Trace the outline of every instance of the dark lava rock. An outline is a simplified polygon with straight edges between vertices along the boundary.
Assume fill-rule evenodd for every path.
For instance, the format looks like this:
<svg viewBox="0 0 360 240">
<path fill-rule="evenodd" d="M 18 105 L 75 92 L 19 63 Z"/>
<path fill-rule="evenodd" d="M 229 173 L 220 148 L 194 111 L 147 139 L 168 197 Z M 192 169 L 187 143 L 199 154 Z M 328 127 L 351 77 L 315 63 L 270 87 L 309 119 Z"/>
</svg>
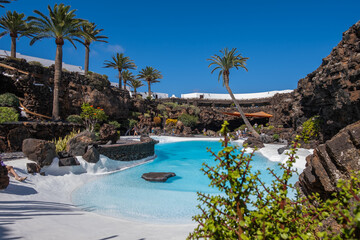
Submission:
<svg viewBox="0 0 360 240">
<path fill-rule="evenodd" d="M 144 173 L 141 177 L 147 181 L 161 182 L 165 182 L 168 178 L 176 176 L 176 174 L 172 172 L 150 172 L 148 173 Z"/>
<path fill-rule="evenodd" d="M 54 143 L 49 142 L 44 140 L 30 138 L 24 140 L 22 145 L 22 149 L 25 156 L 32 160 L 36 162 L 42 167 L 51 164 L 53 160 L 56 155 L 55 147 Z"/>
<path fill-rule="evenodd" d="M 41 167 L 36 163 L 28 163 L 26 164 L 27 168 L 27 172 L 31 174 L 40 173 Z"/>
<path fill-rule="evenodd" d="M 100 137 L 101 141 L 106 142 L 111 141 L 112 145 L 113 143 L 114 145 L 119 138 L 119 135 L 116 129 L 113 125 L 107 124 L 103 124 L 101 128 L 100 129 Z"/>
<path fill-rule="evenodd" d="M 156 140 L 155 140 L 148 136 L 143 136 L 143 134 L 140 138 L 140 141 L 143 142 L 154 142 L 156 144 L 160 142 Z"/>
<path fill-rule="evenodd" d="M 90 163 L 96 163 L 98 162 L 100 158 L 100 154 L 98 150 L 97 151 L 96 147 L 91 147 L 87 149 L 86 153 L 82 156 L 84 160 Z"/>
<path fill-rule="evenodd" d="M 244 144 L 248 144 L 248 147 L 253 148 L 258 147 L 256 148 L 260 148 L 264 147 L 264 145 L 259 139 L 252 137 L 248 137 L 248 139 L 244 141 L 243 145 Z"/>
<path fill-rule="evenodd" d="M 279 155 L 283 153 L 285 150 L 290 149 L 290 146 L 288 145 L 283 147 L 282 147 L 278 149 L 277 150 Z"/>
<path fill-rule="evenodd" d="M 360 159 L 360 121 L 355 123 L 350 125 L 343 129 L 330 140 L 326 141 L 326 143 L 320 145 L 315 149 L 313 154 L 308 156 L 306 159 L 307 162 L 306 167 L 299 177 L 299 185 L 303 193 L 307 195 L 310 195 L 315 192 L 320 194 L 320 197 L 324 199 L 330 198 L 332 194 L 337 191 L 336 185 L 339 179 L 349 179 L 351 171 L 359 171 L 360 167 L 359 163 Z"/>
<path fill-rule="evenodd" d="M 260 137 L 260 141 L 263 143 L 270 143 L 274 142 L 274 141 L 273 137 L 266 134 L 261 134 Z"/>
<path fill-rule="evenodd" d="M 31 135 L 29 131 L 26 127 L 22 126 L 15 128 L 10 130 L 8 133 L 7 138 L 9 146 L 11 151 L 21 151 L 21 147 L 24 140 L 28 138 L 31 138 Z"/>
<path fill-rule="evenodd" d="M 92 144 L 96 141 L 96 137 L 94 133 L 92 132 L 87 131 L 83 131 L 75 136 L 75 137 L 69 140 L 67 146 L 66 151 L 73 156 L 80 156 L 84 155 L 88 145 Z"/>
<path fill-rule="evenodd" d="M 64 166 L 73 166 L 80 165 L 80 164 L 77 159 L 76 157 L 70 156 L 72 157 L 60 158 L 58 164 L 59 167 Z"/>
<path fill-rule="evenodd" d="M 0 189 L 6 189 L 9 184 L 9 178 L 7 168 L 4 166 L 0 165 Z"/>
</svg>

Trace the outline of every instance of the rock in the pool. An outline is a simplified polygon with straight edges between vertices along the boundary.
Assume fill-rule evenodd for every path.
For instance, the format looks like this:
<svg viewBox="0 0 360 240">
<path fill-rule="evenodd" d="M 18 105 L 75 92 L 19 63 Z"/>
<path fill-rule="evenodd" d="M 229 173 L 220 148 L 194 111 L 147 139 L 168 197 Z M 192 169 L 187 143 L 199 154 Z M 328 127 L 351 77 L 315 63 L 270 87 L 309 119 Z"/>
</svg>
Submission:
<svg viewBox="0 0 360 240">
<path fill-rule="evenodd" d="M 172 172 L 151 172 L 147 173 L 144 173 L 141 177 L 147 181 L 161 182 L 165 182 L 168 178 L 176 176 L 176 174 Z"/>
</svg>

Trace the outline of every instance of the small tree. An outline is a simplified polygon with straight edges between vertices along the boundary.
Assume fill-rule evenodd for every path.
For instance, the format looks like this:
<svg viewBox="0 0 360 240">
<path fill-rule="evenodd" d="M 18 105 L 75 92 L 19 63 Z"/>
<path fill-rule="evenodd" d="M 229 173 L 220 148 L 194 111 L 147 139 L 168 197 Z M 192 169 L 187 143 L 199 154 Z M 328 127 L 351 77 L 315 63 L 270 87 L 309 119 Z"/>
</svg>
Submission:
<svg viewBox="0 0 360 240">
<path fill-rule="evenodd" d="M 90 131 L 94 131 L 94 128 L 97 123 L 103 121 L 107 120 L 108 117 L 100 107 L 94 108 L 92 104 L 91 106 L 89 103 L 83 103 L 81 107 L 82 111 L 80 116 L 83 118 L 86 129 L 86 130 Z"/>
</svg>

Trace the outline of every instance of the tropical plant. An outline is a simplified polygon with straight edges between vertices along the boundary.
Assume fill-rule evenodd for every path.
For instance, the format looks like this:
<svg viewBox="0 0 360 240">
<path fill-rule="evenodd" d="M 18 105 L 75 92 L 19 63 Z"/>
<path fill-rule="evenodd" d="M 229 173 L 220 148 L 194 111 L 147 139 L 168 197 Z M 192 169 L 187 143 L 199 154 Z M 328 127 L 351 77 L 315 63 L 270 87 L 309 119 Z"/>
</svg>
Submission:
<svg viewBox="0 0 360 240">
<path fill-rule="evenodd" d="M 10 12 L 12 11 L 7 11 L 5 16 L 0 17 L 0 28 L 6 30 L 0 33 L 0 37 L 5 36 L 3 35 L 9 34 L 11 38 L 11 57 L 16 58 L 16 39 L 24 36 L 31 37 L 31 24 L 29 24 L 25 18 L 25 14 L 21 13 L 17 13 L 16 11 Z"/>
<path fill-rule="evenodd" d="M 244 122 L 254 137 L 259 138 L 259 135 L 252 126 L 246 117 L 243 111 L 238 102 L 235 98 L 229 85 L 229 79 L 230 69 L 234 67 L 235 69 L 244 68 L 247 72 L 247 68 L 245 66 L 247 58 L 242 57 L 240 53 L 237 52 L 236 48 L 234 48 L 229 51 L 227 47 L 219 51 L 223 56 L 215 55 L 210 58 L 206 60 L 211 61 L 208 67 L 215 66 L 211 72 L 212 73 L 219 69 L 218 82 L 222 76 L 223 83 L 232 99 Z"/>
<path fill-rule="evenodd" d="M 55 144 L 56 152 L 58 152 L 65 151 L 67 146 L 68 141 L 76 136 L 76 135 L 80 133 L 80 130 L 76 131 L 74 130 L 68 134 L 64 137 L 60 137 L 57 139 L 53 139 L 51 142 Z"/>
<path fill-rule="evenodd" d="M 1 4 L 5 3 L 10 3 L 11 1 L 15 1 L 13 0 L 0 0 L 0 7 L 3 8 L 4 8 L 4 5 Z"/>
<path fill-rule="evenodd" d="M 70 10 L 70 6 L 66 6 L 63 4 L 55 4 L 53 9 L 48 5 L 49 17 L 37 10 L 33 10 L 39 17 L 30 16 L 28 19 L 30 20 L 32 25 L 34 28 L 35 37 L 31 40 L 30 45 L 32 45 L 37 41 L 44 38 L 54 38 L 57 47 L 56 51 L 55 64 L 54 83 L 53 94 L 53 105 L 52 116 L 54 120 L 60 119 L 59 108 L 59 90 L 62 72 L 62 61 L 63 53 L 62 48 L 64 44 L 65 40 L 67 40 L 76 48 L 74 41 L 82 43 L 80 38 L 84 36 L 84 32 L 80 30 L 81 26 L 87 22 L 82 19 L 76 18 L 75 11 L 77 10 Z"/>
<path fill-rule="evenodd" d="M 66 119 L 67 122 L 75 123 L 79 124 L 83 124 L 83 120 L 81 116 L 77 115 L 69 115 Z"/>
<path fill-rule="evenodd" d="M 142 79 L 148 83 L 148 97 L 151 98 L 151 84 L 159 82 L 158 79 L 162 79 L 163 77 L 160 71 L 148 66 L 147 66 L 139 72 L 138 77 L 140 79 Z"/>
<path fill-rule="evenodd" d="M 122 77 L 123 81 L 124 89 L 126 89 L 127 82 L 131 82 L 131 81 L 135 80 L 135 76 L 128 70 L 124 70 L 123 72 L 122 70 Z"/>
<path fill-rule="evenodd" d="M 19 117 L 19 115 L 15 109 L 11 107 L 0 107 L 0 123 L 9 122 L 17 122 Z"/>
<path fill-rule="evenodd" d="M 320 130 L 320 125 L 321 121 L 319 117 L 320 116 L 313 116 L 303 123 L 302 126 L 303 129 L 301 133 L 302 140 L 303 140 L 306 144 L 309 140 L 314 139 L 319 136 Z"/>
<path fill-rule="evenodd" d="M 109 37 L 102 35 L 98 35 L 104 30 L 102 29 L 96 29 L 97 27 L 98 26 L 94 24 L 96 23 L 92 23 L 88 22 L 89 23 L 84 24 L 81 28 L 84 33 L 83 38 L 84 42 L 83 43 L 85 47 L 85 61 L 84 68 L 85 74 L 87 74 L 89 70 L 89 59 L 90 45 L 91 43 L 96 41 L 99 42 L 103 42 L 107 43 L 107 41 L 103 39 L 107 39 Z"/>
<path fill-rule="evenodd" d="M 82 111 L 80 115 L 83 118 L 85 126 L 88 131 L 94 131 L 95 128 L 98 123 L 98 122 L 105 121 L 108 117 L 105 113 L 100 107 L 94 108 L 94 106 L 89 104 L 90 103 L 83 103 L 81 107 Z"/>
<path fill-rule="evenodd" d="M 104 62 L 105 66 L 103 67 L 108 68 L 113 68 L 118 70 L 119 78 L 119 88 L 122 88 L 122 70 L 127 69 L 136 69 L 137 66 L 135 64 L 133 60 L 126 56 L 122 53 L 117 53 L 116 55 L 112 57 L 112 61 L 105 60 L 107 61 Z M 126 89 L 125 87 L 124 85 L 124 89 Z"/>
<path fill-rule="evenodd" d="M 132 87 L 134 90 L 134 94 L 136 97 L 137 93 L 137 89 L 145 85 L 139 80 L 137 79 L 132 79 L 132 81 L 131 79 L 129 83 L 130 87 Z"/>
<path fill-rule="evenodd" d="M 117 129 L 120 129 L 121 128 L 121 124 L 119 122 L 115 121 L 111 121 L 107 124 L 109 124 L 113 126 Z"/>
</svg>

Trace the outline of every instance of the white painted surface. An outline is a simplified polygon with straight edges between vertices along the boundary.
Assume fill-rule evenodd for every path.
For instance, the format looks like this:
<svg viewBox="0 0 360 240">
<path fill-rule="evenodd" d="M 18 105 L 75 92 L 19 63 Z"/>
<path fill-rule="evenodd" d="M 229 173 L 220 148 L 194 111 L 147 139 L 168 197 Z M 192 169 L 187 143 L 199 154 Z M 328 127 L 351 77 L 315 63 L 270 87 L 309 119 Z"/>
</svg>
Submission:
<svg viewBox="0 0 360 240">
<path fill-rule="evenodd" d="M 229 94 L 225 94 L 207 93 L 189 93 L 187 94 L 181 94 L 181 98 L 188 99 L 208 99 L 227 100 L 231 100 L 231 98 Z M 273 97 L 275 94 L 280 93 L 289 93 L 293 91 L 294 90 L 284 90 L 280 91 L 276 91 L 262 92 L 256 93 L 238 94 L 234 94 L 235 98 L 239 100 L 251 99 L 264 98 Z"/>
</svg>

